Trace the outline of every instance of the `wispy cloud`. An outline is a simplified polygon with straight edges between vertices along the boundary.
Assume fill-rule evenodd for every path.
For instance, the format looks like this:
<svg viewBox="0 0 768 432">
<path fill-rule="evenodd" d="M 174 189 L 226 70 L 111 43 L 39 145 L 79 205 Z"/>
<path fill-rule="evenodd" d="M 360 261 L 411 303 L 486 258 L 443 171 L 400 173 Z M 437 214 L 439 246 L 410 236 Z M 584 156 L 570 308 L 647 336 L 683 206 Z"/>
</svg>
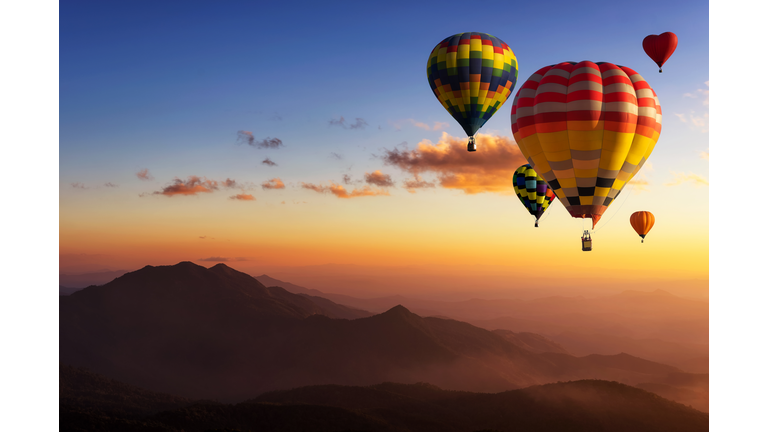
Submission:
<svg viewBox="0 0 768 432">
<path fill-rule="evenodd" d="M 148 169 L 145 168 L 136 173 L 137 178 L 141 180 L 152 180 L 155 178 L 149 173 Z"/>
<path fill-rule="evenodd" d="M 683 93 L 683 97 L 693 98 L 694 99 L 699 99 L 701 96 L 702 105 L 707 106 L 709 105 L 709 81 L 707 81 L 703 83 L 705 84 L 706 88 L 702 88 L 698 89 L 693 93 Z"/>
<path fill-rule="evenodd" d="M 186 181 L 180 179 L 176 177 L 171 185 L 165 187 L 160 191 L 152 192 L 156 195 L 160 194 L 166 196 L 185 195 L 195 195 L 199 193 L 210 193 L 218 189 L 219 182 L 196 176 L 189 176 Z"/>
<path fill-rule="evenodd" d="M 337 197 L 346 199 L 351 198 L 367 196 L 376 196 L 380 195 L 389 196 L 389 191 L 373 189 L 371 187 L 366 185 L 361 188 L 355 188 L 349 193 L 344 186 L 337 184 L 330 180 L 330 186 L 317 185 L 310 183 L 301 183 L 301 188 L 312 190 L 319 193 L 331 193 Z"/>
<path fill-rule="evenodd" d="M 409 193 L 416 193 L 416 189 L 431 188 L 435 188 L 436 186 L 434 182 L 429 182 L 425 181 L 416 173 L 412 179 L 408 179 L 404 181 L 403 185 Z"/>
<path fill-rule="evenodd" d="M 709 115 L 707 111 L 701 115 L 697 115 L 693 110 L 688 114 L 674 113 L 681 122 L 688 124 L 690 130 L 697 130 L 703 133 L 707 133 L 709 125 Z"/>
<path fill-rule="evenodd" d="M 709 160 L 709 150 L 700 152 L 699 155 L 701 159 Z"/>
<path fill-rule="evenodd" d="M 664 184 L 667 186 L 674 186 L 679 185 L 683 183 L 690 182 L 697 186 L 709 186 L 708 180 L 697 174 L 689 173 L 688 174 L 672 172 L 674 179 L 669 183 Z"/>
<path fill-rule="evenodd" d="M 270 158 L 266 158 L 260 163 L 270 166 L 277 166 L 277 163 L 273 162 Z"/>
<path fill-rule="evenodd" d="M 285 185 L 284 184 L 281 180 L 280 178 L 274 178 L 269 180 L 262 183 L 261 185 L 263 189 L 285 189 Z"/>
<path fill-rule="evenodd" d="M 423 140 L 412 150 L 397 148 L 386 150 L 381 157 L 386 164 L 394 166 L 415 176 L 427 173 L 435 173 L 441 187 L 449 189 L 459 189 L 468 194 L 487 192 L 506 194 L 514 193 L 513 185 L 514 169 L 527 162 L 513 140 L 507 137 L 481 134 L 476 135 L 478 152 L 468 152 L 466 148 L 467 138 L 453 137 L 444 132 L 437 145 L 428 140 Z"/>
<path fill-rule="evenodd" d="M 76 183 L 70 183 L 71 187 L 77 189 L 87 189 L 87 187 L 83 184 L 79 182 L 74 182 Z"/>
<path fill-rule="evenodd" d="M 343 155 L 333 152 L 331 152 L 330 155 L 330 157 L 335 159 L 338 160 L 343 160 Z"/>
<path fill-rule="evenodd" d="M 113 188 L 118 187 L 119 187 L 119 186 L 110 182 L 108 182 L 103 185 L 106 187 Z"/>
<path fill-rule="evenodd" d="M 344 174 L 342 178 L 343 183 L 349 185 L 350 185 L 354 183 L 352 180 L 351 176 L 347 174 Z"/>
<path fill-rule="evenodd" d="M 390 175 L 384 174 L 379 170 L 377 170 L 372 173 L 365 173 L 364 177 L 366 183 L 374 185 L 381 187 L 393 187 L 394 183 Z"/>
<path fill-rule="evenodd" d="M 238 195 L 231 196 L 228 198 L 232 200 L 251 201 L 256 201 L 256 199 L 253 195 L 249 194 L 236 194 Z"/>
<path fill-rule="evenodd" d="M 205 262 L 230 262 L 247 261 L 251 260 L 249 258 L 241 257 L 233 257 L 235 258 L 223 257 L 213 256 L 213 257 L 198 259 L 198 261 Z"/>
<path fill-rule="evenodd" d="M 638 194 L 642 192 L 649 191 L 648 187 L 650 184 L 648 180 L 644 179 L 634 178 L 627 183 L 633 186 L 633 193 Z"/>
<path fill-rule="evenodd" d="M 334 126 L 339 126 L 345 129 L 364 129 L 368 124 L 364 119 L 360 118 L 356 118 L 354 123 L 347 123 L 347 122 L 342 115 L 338 120 L 334 119 L 329 121 L 329 125 Z"/>
<path fill-rule="evenodd" d="M 222 182 L 222 185 L 225 187 L 229 188 L 242 187 L 234 180 L 232 180 L 228 178 L 226 180 Z"/>
<path fill-rule="evenodd" d="M 391 121 L 388 122 L 397 130 L 400 130 L 404 124 L 409 124 L 418 128 L 429 131 L 437 131 L 446 129 L 449 127 L 449 123 L 443 122 L 435 121 L 432 126 L 426 123 L 418 121 L 414 119 L 410 119 Z"/>
<path fill-rule="evenodd" d="M 283 146 L 283 142 L 278 138 L 272 138 L 268 137 L 260 141 L 255 140 L 252 132 L 248 131 L 241 130 L 237 132 L 237 143 L 244 143 L 257 148 L 270 148 L 274 149 Z"/>
</svg>

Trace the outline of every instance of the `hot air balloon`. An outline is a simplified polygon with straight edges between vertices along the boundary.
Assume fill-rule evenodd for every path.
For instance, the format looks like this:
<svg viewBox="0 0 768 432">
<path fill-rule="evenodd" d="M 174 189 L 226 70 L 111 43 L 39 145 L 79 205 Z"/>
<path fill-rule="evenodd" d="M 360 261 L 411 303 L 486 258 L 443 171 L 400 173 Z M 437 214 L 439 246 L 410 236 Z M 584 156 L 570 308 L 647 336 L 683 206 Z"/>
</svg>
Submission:
<svg viewBox="0 0 768 432">
<path fill-rule="evenodd" d="M 535 227 L 538 227 L 538 221 L 554 199 L 555 195 L 551 188 L 547 185 L 543 178 L 539 176 L 530 164 L 526 164 L 515 170 L 513 188 L 521 202 L 531 214 L 536 217 Z"/>
<path fill-rule="evenodd" d="M 659 67 L 659 73 L 662 73 L 662 65 L 666 62 L 676 49 L 678 42 L 677 36 L 671 32 L 666 32 L 659 35 L 649 35 L 645 37 L 642 44 L 645 52 Z"/>
<path fill-rule="evenodd" d="M 435 95 L 442 105 L 462 127 L 469 137 L 468 151 L 476 151 L 474 135 L 503 104 L 511 94 L 517 81 L 518 70 L 517 60 L 513 52 L 506 43 L 495 37 L 484 33 L 470 32 L 456 34 L 445 39 L 433 49 L 428 59 L 427 68 L 428 81 Z"/>
<path fill-rule="evenodd" d="M 632 226 L 637 233 L 642 238 L 641 243 L 643 243 L 645 237 L 651 229 L 655 223 L 655 219 L 654 215 L 650 212 L 646 211 L 639 211 L 632 214 L 630 218 L 630 222 Z"/>
<path fill-rule="evenodd" d="M 519 148 L 530 164 L 552 189 L 571 215 L 576 218 L 591 218 L 593 229 L 607 208 L 648 159 L 659 137 L 661 129 L 661 109 L 655 92 L 639 74 L 630 68 L 605 62 L 566 62 L 541 68 L 523 84 L 514 99 L 511 112 L 511 128 Z"/>
</svg>

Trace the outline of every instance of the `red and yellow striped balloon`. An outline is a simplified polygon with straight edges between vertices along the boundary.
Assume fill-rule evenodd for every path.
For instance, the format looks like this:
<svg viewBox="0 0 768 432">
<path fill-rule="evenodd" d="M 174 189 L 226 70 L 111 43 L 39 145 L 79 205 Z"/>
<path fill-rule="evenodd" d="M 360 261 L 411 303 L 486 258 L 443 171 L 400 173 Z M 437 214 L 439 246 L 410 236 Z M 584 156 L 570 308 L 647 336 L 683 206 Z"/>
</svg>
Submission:
<svg viewBox="0 0 768 432">
<path fill-rule="evenodd" d="M 639 211 L 632 214 L 630 218 L 630 223 L 634 229 L 643 240 L 640 242 L 643 243 L 645 237 L 654 225 L 655 221 L 655 217 L 651 212 L 645 211 Z"/>
<path fill-rule="evenodd" d="M 607 208 L 625 186 L 641 168 L 653 150 L 661 132 L 661 110 L 657 96 L 648 83 L 633 69 L 604 62 L 597 63 L 583 61 L 578 63 L 566 62 L 542 68 L 536 72 L 522 85 L 513 102 L 511 114 L 512 131 L 521 151 L 531 165 L 545 180 L 568 210 L 572 217 L 592 219 L 594 227 Z"/>
</svg>

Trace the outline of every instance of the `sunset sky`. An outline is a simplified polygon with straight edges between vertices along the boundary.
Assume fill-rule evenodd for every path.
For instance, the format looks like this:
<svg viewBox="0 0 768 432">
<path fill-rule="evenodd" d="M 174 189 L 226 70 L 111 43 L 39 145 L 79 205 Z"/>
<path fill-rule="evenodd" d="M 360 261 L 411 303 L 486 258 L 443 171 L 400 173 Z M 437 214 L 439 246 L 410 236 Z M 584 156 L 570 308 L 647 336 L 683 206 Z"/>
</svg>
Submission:
<svg viewBox="0 0 768 432">
<path fill-rule="evenodd" d="M 69 273 L 137 268 L 191 261 L 208 266 L 221 262 L 258 275 L 282 267 L 334 264 L 366 266 L 449 266 L 455 270 L 480 265 L 500 266 L 511 276 L 533 266 L 545 267 L 549 278 L 566 280 L 591 274 L 598 278 L 652 277 L 707 280 L 709 264 L 709 94 L 709 11 L 698 2 L 647 2 L 643 7 L 564 2 L 543 10 L 533 3 L 490 3 L 466 8 L 466 2 L 438 2 L 424 4 L 347 2 L 318 5 L 258 4 L 253 2 L 63 3 L 60 10 L 59 236 L 60 272 Z M 606 61 L 635 68 L 657 92 L 663 113 L 661 137 L 649 161 L 603 216 L 594 235 L 594 251 L 582 253 L 579 238 L 588 221 L 572 219 L 559 201 L 552 204 L 537 228 L 512 191 L 512 171 L 525 162 L 514 141 L 510 127 L 512 96 L 479 132 L 477 153 L 466 153 L 466 135 L 433 95 L 426 78 L 426 62 L 432 48 L 446 37 L 464 31 L 486 32 L 510 45 L 520 63 L 516 91 L 538 68 L 563 61 Z M 641 47 L 644 36 L 673 30 L 681 41 L 660 75 Z M 643 245 L 629 223 L 629 216 L 637 210 L 653 211 L 657 222 Z M 398 162 L 406 151 L 414 151 L 426 161 L 415 166 Z"/>
<path fill-rule="evenodd" d="M 704 290 L 711 279 L 711 425 L 726 430 L 746 430 L 763 405 L 756 392 L 766 384 L 758 329 L 765 329 L 764 251 L 755 248 L 765 243 L 759 162 L 768 157 L 760 135 L 764 113 L 749 70 L 761 71 L 760 42 L 765 40 L 764 17 L 744 2 L 548 3 L 546 7 L 533 2 L 462 2 L 388 3 L 336 2 L 314 6 L 293 2 L 5 2 L 0 17 L 4 60 L 4 82 L 3 165 L 6 181 L 4 260 L 11 283 L 4 290 L 3 337 L 15 352 L 32 354 L 7 357 L 16 403 L 9 411 L 40 415 L 30 399 L 40 400 L 40 388 L 51 390 L 46 402 L 55 408 L 58 300 L 52 292 L 57 273 L 136 269 L 188 260 L 210 267 L 223 257 L 231 267 L 256 274 L 302 266 L 411 267 L 481 275 L 487 267 L 510 279 L 539 274 L 564 283 L 583 273 L 583 280 L 696 279 Z M 578 239 L 584 221 L 571 219 L 560 203 L 553 203 L 538 229 L 503 181 L 517 166 L 500 169 L 491 149 L 514 148 L 509 117 L 512 97 L 481 130 L 480 150 L 471 156 L 491 161 L 489 192 L 468 183 L 463 189 L 440 180 L 463 172 L 424 167 L 420 179 L 435 186 L 408 191 L 403 183 L 414 176 L 381 158 L 395 150 L 432 149 L 441 143 L 465 146 L 466 136 L 429 90 L 425 64 L 432 48 L 447 36 L 466 31 L 487 32 L 508 43 L 520 64 L 517 89 L 540 67 L 564 61 L 606 61 L 628 66 L 641 74 L 657 92 L 663 112 L 661 137 L 646 166 L 598 223 L 593 252 L 581 252 Z M 643 37 L 672 30 L 681 42 L 661 74 L 640 47 Z M 653 211 L 657 222 L 643 245 L 629 225 L 629 215 L 636 210 Z M 193 177 L 216 184 L 216 190 L 188 195 L 165 195 Z M 385 187 L 364 182 L 378 171 L 390 177 L 395 186 Z M 351 195 L 384 190 L 388 195 L 337 197 L 331 189 Z M 715 84 L 709 128 L 709 79 Z M 238 131 L 252 132 L 252 146 Z"/>
</svg>

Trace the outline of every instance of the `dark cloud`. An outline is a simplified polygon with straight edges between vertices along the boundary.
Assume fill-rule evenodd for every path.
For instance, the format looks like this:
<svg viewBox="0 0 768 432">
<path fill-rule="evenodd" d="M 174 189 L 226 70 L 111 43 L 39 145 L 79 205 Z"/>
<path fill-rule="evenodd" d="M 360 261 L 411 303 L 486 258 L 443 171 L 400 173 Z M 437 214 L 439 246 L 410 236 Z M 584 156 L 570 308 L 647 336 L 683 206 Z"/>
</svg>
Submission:
<svg viewBox="0 0 768 432">
<path fill-rule="evenodd" d="M 263 189 L 285 189 L 285 185 L 284 184 L 281 180 L 280 178 L 274 178 L 269 180 L 262 183 L 261 185 Z"/>
<path fill-rule="evenodd" d="M 343 155 L 337 154 L 339 153 L 331 152 L 330 154 L 330 158 L 331 157 L 338 160 L 343 160 Z"/>
<path fill-rule="evenodd" d="M 151 180 L 155 178 L 149 173 L 148 169 L 145 168 L 136 173 L 136 176 L 141 180 Z"/>
<path fill-rule="evenodd" d="M 351 185 L 353 182 L 350 175 L 346 174 L 344 174 L 343 177 L 343 183 L 349 185 Z"/>
<path fill-rule="evenodd" d="M 224 187 L 231 188 L 239 187 L 240 185 L 234 180 L 227 178 L 226 180 L 222 182 L 222 184 Z"/>
<path fill-rule="evenodd" d="M 356 118 L 354 123 L 351 124 L 347 123 L 343 116 L 339 116 L 341 117 L 337 120 L 333 119 L 329 121 L 329 125 L 334 126 L 339 126 L 345 129 L 364 129 L 368 124 L 364 119 L 360 118 Z"/>
<path fill-rule="evenodd" d="M 377 170 L 372 173 L 365 173 L 364 177 L 366 183 L 375 185 L 381 187 L 393 187 L 394 183 L 392 180 L 391 176 L 387 174 L 383 174 L 380 170 Z"/>
<path fill-rule="evenodd" d="M 278 165 L 269 158 L 265 158 L 261 163 L 270 166 L 276 166 Z"/>
<path fill-rule="evenodd" d="M 256 141 L 254 137 L 252 132 L 242 130 L 237 132 L 238 137 L 237 138 L 238 143 L 244 143 L 257 148 L 278 148 L 283 146 L 283 142 L 278 138 L 272 138 L 268 137 L 265 139 L 260 141 Z"/>
<path fill-rule="evenodd" d="M 468 194 L 487 192 L 506 194 L 514 193 L 513 184 L 514 170 L 527 162 L 516 144 L 511 138 L 481 134 L 476 135 L 478 152 L 467 152 L 466 147 L 466 138 L 453 137 L 444 132 L 436 145 L 427 140 L 420 142 L 415 149 L 411 150 L 396 147 L 392 150 L 385 150 L 384 155 L 380 156 L 387 165 L 394 166 L 415 176 L 426 173 L 435 173 L 441 187 L 451 189 L 459 189 Z"/>
</svg>

